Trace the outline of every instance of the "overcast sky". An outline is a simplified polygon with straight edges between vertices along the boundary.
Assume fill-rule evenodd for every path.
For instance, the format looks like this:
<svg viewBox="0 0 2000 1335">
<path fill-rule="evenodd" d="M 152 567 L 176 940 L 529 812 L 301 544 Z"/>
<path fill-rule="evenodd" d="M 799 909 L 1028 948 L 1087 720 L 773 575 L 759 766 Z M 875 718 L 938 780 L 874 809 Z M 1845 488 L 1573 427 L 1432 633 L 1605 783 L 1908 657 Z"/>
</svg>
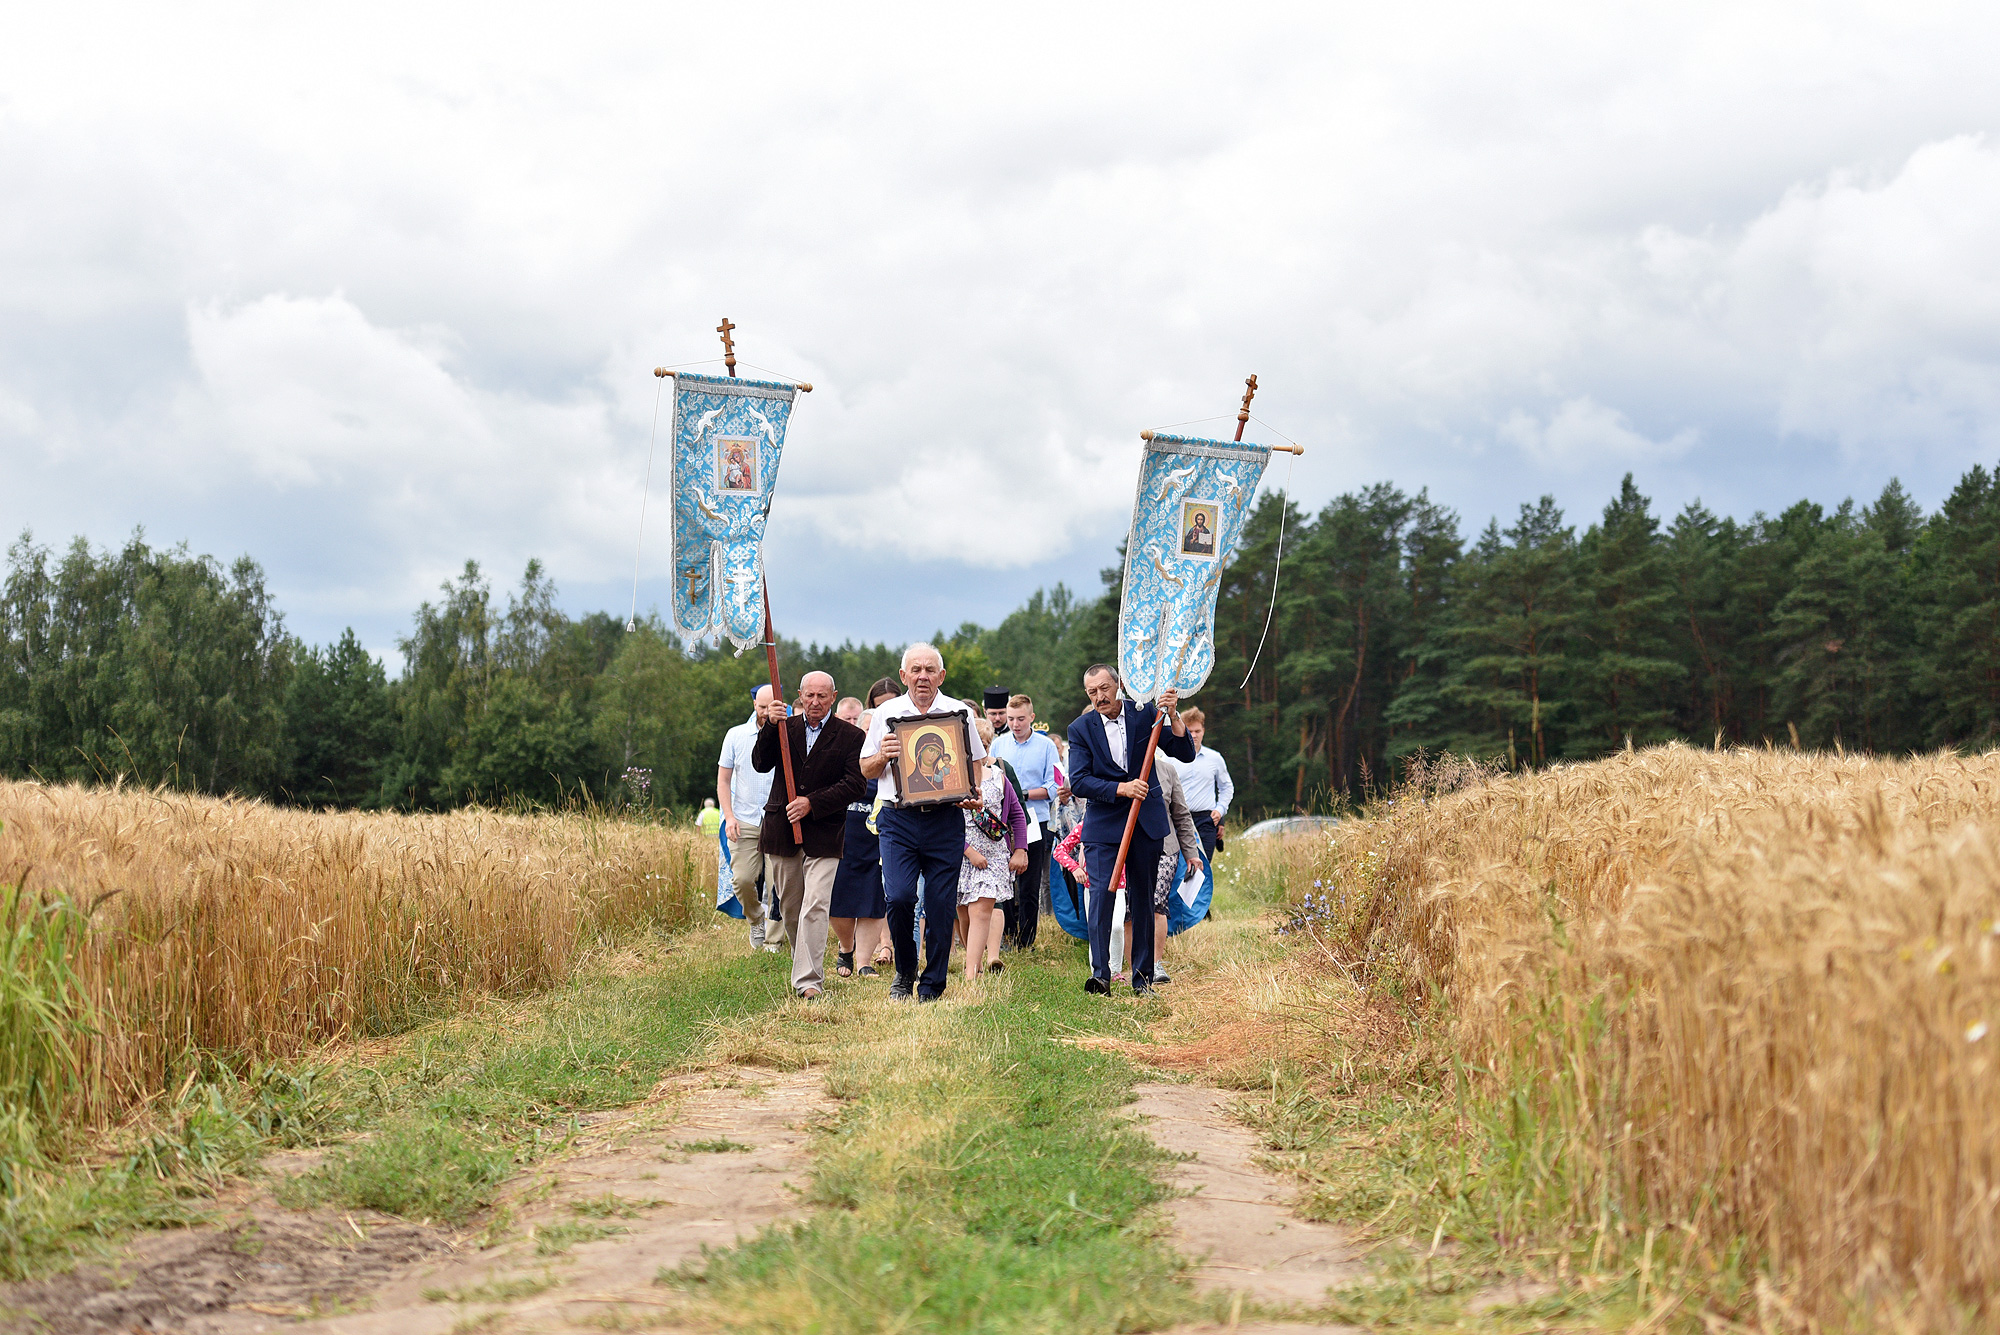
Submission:
<svg viewBox="0 0 2000 1335">
<path fill-rule="evenodd" d="M 350 624 L 390 659 L 412 608 L 472 556 L 505 588 L 539 555 L 573 610 L 626 609 L 658 365 L 713 357 L 725 313 L 748 363 L 816 383 L 795 414 L 765 549 L 780 630 L 805 638 L 905 639 L 968 619 L 988 623 L 1057 578 L 1092 593 L 1127 523 L 1142 428 L 1232 412 L 1246 373 L 1259 374 L 1258 415 L 1309 449 L 1289 479 L 1303 505 L 1385 478 L 1456 507 L 1468 534 L 1546 491 L 1586 524 L 1630 469 L 1665 517 L 1695 497 L 1726 514 L 1875 495 L 1893 474 L 1933 508 L 1965 468 L 2000 456 L 2000 5 L 1881 5 L 803 6 L 15 6 L 0 45 L 0 531 L 113 545 L 129 533 L 262 562 L 294 631 L 323 642 Z M 665 524 L 652 526 L 640 608 L 666 598 Z"/>
</svg>

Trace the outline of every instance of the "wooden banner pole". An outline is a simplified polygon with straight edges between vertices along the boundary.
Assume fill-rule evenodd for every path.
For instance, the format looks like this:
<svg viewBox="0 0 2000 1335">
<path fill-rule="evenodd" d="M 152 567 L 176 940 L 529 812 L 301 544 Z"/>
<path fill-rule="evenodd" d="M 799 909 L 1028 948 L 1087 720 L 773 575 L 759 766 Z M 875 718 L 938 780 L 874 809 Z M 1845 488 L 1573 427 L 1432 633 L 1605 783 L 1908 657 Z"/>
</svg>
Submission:
<svg viewBox="0 0 2000 1335">
<path fill-rule="evenodd" d="M 1235 441 L 1240 442 L 1250 415 L 1250 405 L 1258 387 L 1256 374 L 1252 374 L 1246 380 L 1246 389 L 1237 418 Z"/>
<path fill-rule="evenodd" d="M 1115 893 L 1120 883 L 1131 845 L 1135 836 L 1142 798 L 1132 802 L 1111 877 L 1110 889 Z M 1159 739 L 1164 723 L 1164 711 L 1156 711 L 1156 718 L 1150 733 L 1139 778 L 1142 783 L 1150 781 Z M 1235 440 L 1240 442 L 1250 414 L 1250 405 L 1257 389 L 1257 377 L 1253 374 L 1246 379 L 1246 389 L 1237 418 Z M 1190 641 L 1184 638 L 1174 670 L 1173 682 L 1177 684 Z M 1150 888 L 1144 906 L 1150 912 Z M 1139 909 L 1128 910 L 1128 918 Z"/>
<path fill-rule="evenodd" d="M 1136 830 L 1140 807 L 1144 798 L 1132 802 L 1111 877 L 1111 886 L 1114 893 L 1119 885 Z M 1164 711 L 1156 709 L 1156 718 L 1150 733 L 1139 777 L 1140 782 L 1149 782 L 1164 721 Z M 1184 640 L 1174 669 L 1174 681 L 1178 680 L 1189 642 Z M 1150 891 L 1144 901 L 1150 912 L 1151 898 Z M 1128 909 L 1128 919 L 1136 910 Z"/>
<path fill-rule="evenodd" d="M 787 704 L 781 687 L 777 654 L 777 641 L 772 622 L 770 597 L 767 578 L 763 584 L 764 618 L 764 637 L 771 687 L 775 701 L 782 705 Z M 789 748 L 789 707 L 779 723 L 779 746 L 788 806 L 798 795 L 793 764 Z M 736 362 L 732 334 L 736 327 L 725 315 L 716 331 L 721 337 L 725 353 L 725 364 L 730 378 L 736 377 Z M 801 822 L 793 818 L 790 823 L 795 839 L 803 854 L 803 834 Z"/>
<path fill-rule="evenodd" d="M 776 637 L 772 625 L 767 580 L 764 587 L 765 619 L 764 634 L 771 685 L 776 701 L 785 703 L 779 683 Z M 787 717 L 780 720 L 780 752 L 788 804 L 798 796 L 789 744 L 788 709 Z M 795 838 L 803 854 L 803 835 L 801 822 L 795 819 L 790 821 Z"/>
</svg>

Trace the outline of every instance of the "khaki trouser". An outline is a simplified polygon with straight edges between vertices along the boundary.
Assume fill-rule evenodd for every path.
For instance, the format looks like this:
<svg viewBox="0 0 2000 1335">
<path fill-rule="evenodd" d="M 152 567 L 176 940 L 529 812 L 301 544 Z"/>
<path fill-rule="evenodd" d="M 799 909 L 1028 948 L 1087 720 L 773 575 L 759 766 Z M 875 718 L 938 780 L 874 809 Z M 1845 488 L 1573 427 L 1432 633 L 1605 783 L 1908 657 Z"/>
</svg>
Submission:
<svg viewBox="0 0 2000 1335">
<path fill-rule="evenodd" d="M 792 984 L 795 991 L 824 987 L 824 959 L 830 927 L 829 912 L 833 885 L 840 858 L 796 855 L 768 855 L 765 860 L 766 872 L 778 892 L 784 928 L 794 944 Z"/>
<path fill-rule="evenodd" d="M 745 919 L 753 929 L 761 925 L 765 928 L 765 944 L 773 946 L 782 946 L 788 941 L 782 920 L 768 916 L 757 890 L 758 876 L 767 872 L 766 860 L 759 847 L 757 827 L 739 822 L 739 827 L 745 831 L 745 837 L 731 840 L 732 879 L 737 898 L 744 911 Z"/>
</svg>

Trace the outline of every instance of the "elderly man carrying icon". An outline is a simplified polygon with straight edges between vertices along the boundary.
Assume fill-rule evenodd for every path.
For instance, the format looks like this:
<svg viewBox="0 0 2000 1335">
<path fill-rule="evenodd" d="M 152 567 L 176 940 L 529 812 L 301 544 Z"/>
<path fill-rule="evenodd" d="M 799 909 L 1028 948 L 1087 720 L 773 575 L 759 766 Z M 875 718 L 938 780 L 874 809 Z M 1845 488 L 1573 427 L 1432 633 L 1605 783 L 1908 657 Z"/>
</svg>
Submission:
<svg viewBox="0 0 2000 1335">
<path fill-rule="evenodd" d="M 896 978 L 890 991 L 893 999 L 937 1000 L 945 990 L 958 906 L 958 884 L 965 848 L 965 820 L 959 806 L 942 803 L 924 807 L 883 806 L 878 819 L 888 925 L 895 956 Z M 889 720 L 938 712 L 962 712 L 967 718 L 971 791 L 978 794 L 985 750 L 973 725 L 972 707 L 939 692 L 945 668 L 935 646 L 917 642 L 904 651 L 900 675 L 907 692 L 874 708 L 860 759 L 861 774 L 878 782 L 878 795 L 893 804 L 901 800 L 889 762 L 901 757 L 902 739 L 887 729 Z M 925 932 L 923 965 L 920 979 L 914 934 L 918 878 L 923 880 Z M 963 805 L 980 806 L 977 795 Z"/>
<path fill-rule="evenodd" d="M 836 683 L 828 673 L 811 671 L 801 681 L 801 711 L 790 718 L 768 722 L 759 733 L 751 761 L 758 773 L 770 773 L 782 767 L 778 728 L 787 728 L 791 767 L 798 795 L 788 800 L 782 776 L 776 777 L 765 811 L 759 845 L 779 898 L 783 923 L 793 946 L 792 984 L 796 994 L 809 1002 L 821 996 L 833 882 L 843 852 L 847 807 L 867 791 L 859 760 L 864 735 L 860 729 L 833 716 Z M 803 847 L 793 833 L 792 822 L 801 824 Z"/>
</svg>

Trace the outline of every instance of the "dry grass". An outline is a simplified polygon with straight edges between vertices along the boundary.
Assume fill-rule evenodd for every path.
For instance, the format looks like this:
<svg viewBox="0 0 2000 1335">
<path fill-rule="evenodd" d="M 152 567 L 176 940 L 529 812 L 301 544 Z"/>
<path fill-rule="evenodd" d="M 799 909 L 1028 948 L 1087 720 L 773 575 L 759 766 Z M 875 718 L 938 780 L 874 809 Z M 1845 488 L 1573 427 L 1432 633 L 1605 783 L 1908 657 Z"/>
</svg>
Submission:
<svg viewBox="0 0 2000 1335">
<path fill-rule="evenodd" d="M 1259 1089 L 1271 1087 L 1274 1067 L 1308 1066 L 1321 1085 L 1347 1089 L 1362 1081 L 1400 1073 L 1419 1053 L 1411 1027 L 1396 1007 L 1357 985 L 1343 970 L 1330 970 L 1319 953 L 1291 949 L 1271 935 L 1267 921 L 1230 917 L 1174 939 L 1171 1006 L 1141 1040 L 1100 1034 L 1072 1039 L 1076 1047 L 1115 1053 L 1153 1069 L 1192 1076 L 1218 1088 Z"/>
<path fill-rule="evenodd" d="M 1297 902 L 1310 893 L 1318 956 L 1383 995 L 1397 995 L 1439 1015 L 1467 1075 L 1504 1106 L 1533 1173 L 1528 1206 L 1576 1226 L 1665 1228 L 1687 1256 L 1723 1256 L 1736 1246 L 1766 1275 L 1756 1320 L 1773 1329 L 1880 1320 L 1933 1330 L 2000 1310 L 2000 824 L 2000 754 L 1897 760 L 1784 752 L 1711 753 L 1674 746 L 1517 777 L 1437 773 L 1371 818 L 1276 852 Z"/>
<path fill-rule="evenodd" d="M 0 1000 L 0 1026 L 15 1034 L 64 1023 L 54 1057 L 67 1079 L 16 1072 L 10 1101 L 49 1104 L 52 1084 L 65 1124 L 99 1125 L 156 1096 L 199 1053 L 238 1063 L 293 1056 L 326 1042 L 390 1032 L 472 995 L 516 996 L 566 979 L 589 950 L 610 948 L 636 931 L 680 927 L 709 912 L 715 865 L 708 842 L 688 833 L 579 815 L 519 816 L 477 810 L 424 816 L 324 814 L 136 789 L 89 789 L 0 782 L 0 884 L 22 887 L 4 898 L 9 940 L 21 943 Z M 55 984 L 41 984 L 31 968 L 38 941 L 65 954 Z M 66 1007 L 59 985 L 65 972 L 80 995 Z M 59 933 L 29 931 L 36 922 L 73 924 Z"/>
</svg>

